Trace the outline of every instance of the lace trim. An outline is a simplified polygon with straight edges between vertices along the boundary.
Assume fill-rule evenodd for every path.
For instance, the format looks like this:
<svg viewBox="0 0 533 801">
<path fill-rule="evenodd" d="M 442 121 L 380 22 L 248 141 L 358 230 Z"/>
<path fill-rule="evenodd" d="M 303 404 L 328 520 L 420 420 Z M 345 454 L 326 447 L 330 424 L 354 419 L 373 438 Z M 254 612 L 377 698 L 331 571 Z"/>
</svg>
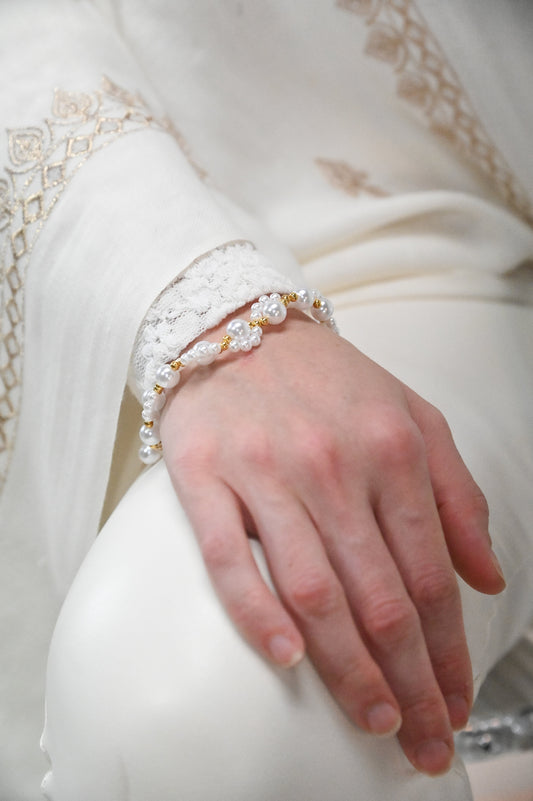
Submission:
<svg viewBox="0 0 533 801">
<path fill-rule="evenodd" d="M 175 135 L 167 120 L 155 120 L 141 96 L 125 90 L 104 76 L 100 90 L 91 93 L 69 92 L 59 89 L 54 92 L 51 114 L 42 125 L 8 131 L 9 162 L 0 176 L 0 490 L 6 478 L 15 442 L 21 397 L 24 345 L 25 280 L 33 247 L 50 215 L 73 178 L 93 154 L 132 133 L 151 129 Z"/>
<path fill-rule="evenodd" d="M 246 304 L 255 300 L 262 294 L 275 291 L 284 292 L 291 291 L 294 287 L 292 280 L 277 272 L 263 255 L 256 251 L 251 243 L 234 243 L 223 248 L 215 249 L 192 264 L 185 273 L 168 286 L 153 304 L 141 324 L 135 343 L 131 360 L 129 385 L 138 398 L 155 383 L 155 372 L 160 365 L 173 359 L 192 341 L 205 331 L 217 325 L 227 316 Z"/>
</svg>

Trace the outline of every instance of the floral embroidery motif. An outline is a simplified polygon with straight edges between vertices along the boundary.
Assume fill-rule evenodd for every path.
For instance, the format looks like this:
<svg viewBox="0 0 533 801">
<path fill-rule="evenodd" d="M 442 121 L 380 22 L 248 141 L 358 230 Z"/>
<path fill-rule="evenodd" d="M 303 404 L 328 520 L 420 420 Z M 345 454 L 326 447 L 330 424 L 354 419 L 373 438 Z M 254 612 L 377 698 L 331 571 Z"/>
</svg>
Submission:
<svg viewBox="0 0 533 801">
<path fill-rule="evenodd" d="M 467 157 L 495 184 L 499 193 L 511 209 L 533 226 L 533 207 L 526 192 L 483 126 L 455 71 L 413 0 L 337 0 L 338 6 L 362 18 L 369 28 L 365 49 L 367 55 L 392 66 L 397 76 L 396 90 L 399 96 L 424 117 L 431 130 L 446 140 Z"/>
<path fill-rule="evenodd" d="M 176 135 L 168 120 L 155 121 L 142 98 L 121 88 L 104 77 L 101 90 L 91 94 L 55 90 L 51 118 L 47 119 L 43 128 L 33 127 L 8 131 L 9 164 L 0 180 L 0 489 L 5 480 L 14 443 L 21 396 L 24 338 L 24 290 L 25 276 L 32 248 L 52 210 L 75 174 L 92 154 L 115 142 L 124 135 L 151 128 Z"/>
<path fill-rule="evenodd" d="M 330 184 L 345 191 L 349 194 L 356 197 L 362 194 L 367 194 L 376 197 L 386 197 L 390 194 L 382 189 L 369 183 L 367 172 L 355 169 L 346 162 L 342 161 L 330 160 L 322 158 L 318 158 L 314 161 L 321 170 Z"/>
</svg>

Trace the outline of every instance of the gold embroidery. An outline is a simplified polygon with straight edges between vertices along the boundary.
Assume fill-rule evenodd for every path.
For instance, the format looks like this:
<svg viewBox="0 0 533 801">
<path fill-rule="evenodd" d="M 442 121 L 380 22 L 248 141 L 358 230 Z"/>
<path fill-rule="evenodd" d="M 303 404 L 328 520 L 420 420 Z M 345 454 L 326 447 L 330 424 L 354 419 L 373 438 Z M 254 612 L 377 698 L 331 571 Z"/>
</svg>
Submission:
<svg viewBox="0 0 533 801">
<path fill-rule="evenodd" d="M 337 0 L 338 6 L 364 19 L 369 29 L 365 49 L 368 55 L 392 66 L 397 74 L 397 94 L 424 117 L 431 131 L 445 139 L 466 156 L 486 175 L 491 179 L 505 202 L 529 224 L 533 226 L 533 207 L 526 192 L 485 129 L 462 85 L 458 76 L 413 0 Z"/>
<path fill-rule="evenodd" d="M 119 87 L 104 77 L 102 90 L 91 94 L 56 91 L 53 98 L 52 115 L 43 128 L 33 127 L 8 131 L 9 165 L 0 181 L 0 489 L 5 480 L 15 439 L 17 420 L 21 399 L 24 335 L 24 280 L 31 250 L 53 208 L 75 174 L 91 155 L 118 140 L 121 136 L 150 128 L 170 133 L 169 121 L 158 121 L 153 118 L 142 98 Z"/>
<path fill-rule="evenodd" d="M 367 173 L 353 168 L 347 162 L 316 158 L 315 162 L 330 183 L 334 186 L 343 190 L 349 194 L 356 197 L 362 194 L 368 194 L 377 197 L 386 197 L 390 194 L 382 189 L 369 183 Z"/>
</svg>

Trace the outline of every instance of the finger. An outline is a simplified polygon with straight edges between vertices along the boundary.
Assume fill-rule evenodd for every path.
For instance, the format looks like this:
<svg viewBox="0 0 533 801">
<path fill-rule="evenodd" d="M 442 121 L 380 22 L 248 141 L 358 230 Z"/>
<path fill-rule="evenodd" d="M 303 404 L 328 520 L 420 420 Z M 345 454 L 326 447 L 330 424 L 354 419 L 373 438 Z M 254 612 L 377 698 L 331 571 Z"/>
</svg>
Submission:
<svg viewBox="0 0 533 801">
<path fill-rule="evenodd" d="M 352 720 L 361 728 L 379 735 L 396 733 L 401 722 L 398 704 L 381 671 L 365 645 L 356 627 L 344 592 L 332 569 L 313 524 L 300 503 L 283 490 L 262 483 L 260 487 L 256 486 L 245 500 L 252 512 L 260 538 L 268 555 L 269 567 L 280 596 L 292 614 L 305 638 L 308 652 L 318 672 L 334 697 Z"/>
<path fill-rule="evenodd" d="M 411 410 L 425 440 L 428 464 L 435 498 L 450 554 L 455 568 L 464 580 L 476 590 L 489 594 L 500 593 L 505 587 L 505 580 L 500 564 L 492 549 L 488 526 L 488 506 L 485 498 L 463 461 L 456 447 L 447 422 L 439 411 L 409 391 L 408 399 Z"/>
<path fill-rule="evenodd" d="M 426 463 L 423 440 L 414 427 L 402 429 L 394 446 L 389 448 L 386 458 L 381 460 L 381 471 L 384 480 L 383 489 L 376 505 L 376 512 L 379 525 L 419 615 L 436 679 L 447 703 L 451 724 L 457 727 L 466 724 L 472 701 L 472 673 L 463 622 L 459 590 L 435 503 Z"/>
<path fill-rule="evenodd" d="M 372 512 L 363 501 L 352 506 L 356 513 L 337 514 L 319 522 L 322 529 L 329 532 L 326 538 L 328 554 L 347 593 L 352 610 L 372 655 L 379 665 L 400 706 L 403 722 L 399 738 L 406 755 L 418 769 L 431 774 L 441 773 L 448 768 L 453 754 L 453 739 L 446 707 L 435 675 L 426 644 L 420 618 L 382 536 Z M 335 529 L 334 535 L 330 532 L 333 521 Z"/>
<path fill-rule="evenodd" d="M 221 481 L 212 479 L 179 484 L 177 491 L 186 513 L 195 532 L 204 561 L 216 591 L 233 622 L 249 643 L 267 658 L 284 667 L 291 667 L 303 658 L 305 646 L 301 635 L 288 613 L 263 580 L 252 554 L 243 523 L 238 500 L 232 491 Z"/>
</svg>

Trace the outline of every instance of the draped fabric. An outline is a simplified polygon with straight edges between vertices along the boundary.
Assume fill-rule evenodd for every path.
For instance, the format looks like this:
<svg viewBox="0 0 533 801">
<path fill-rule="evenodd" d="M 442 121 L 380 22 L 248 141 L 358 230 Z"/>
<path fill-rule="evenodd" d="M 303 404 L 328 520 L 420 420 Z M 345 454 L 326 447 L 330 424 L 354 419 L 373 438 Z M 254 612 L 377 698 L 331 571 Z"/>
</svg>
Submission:
<svg viewBox="0 0 533 801">
<path fill-rule="evenodd" d="M 528 264 L 533 263 L 533 164 L 528 155 L 533 111 L 527 85 L 533 70 L 533 8 L 528 2 L 404 0 L 275 0 L 264 3 L 153 0 L 26 0 L 0 3 L 0 235 L 1 239 L 0 446 L 0 595 L 0 710 L 0 782 L 20 799 L 35 799 L 35 777 L 44 773 L 37 746 L 47 645 L 60 603 L 98 530 L 114 453 L 128 443 L 116 435 L 132 343 L 147 309 L 164 287 L 202 255 L 231 241 L 252 241 L 281 272 L 358 301 L 390 297 L 466 296 L 530 304 L 533 298 Z"/>
</svg>

